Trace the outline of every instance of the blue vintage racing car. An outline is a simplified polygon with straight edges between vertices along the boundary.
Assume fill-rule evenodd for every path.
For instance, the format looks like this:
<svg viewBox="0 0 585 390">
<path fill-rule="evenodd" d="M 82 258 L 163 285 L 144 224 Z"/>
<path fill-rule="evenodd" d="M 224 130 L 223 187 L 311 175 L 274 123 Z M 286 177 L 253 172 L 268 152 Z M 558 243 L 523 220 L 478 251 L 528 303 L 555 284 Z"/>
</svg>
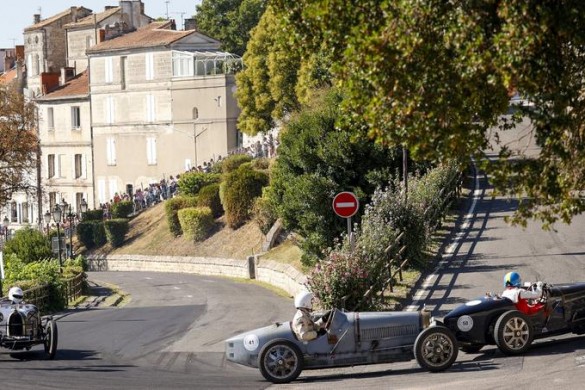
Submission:
<svg viewBox="0 0 585 390">
<path fill-rule="evenodd" d="M 287 383 L 296 379 L 303 369 L 312 369 L 407 361 L 415 358 L 422 367 L 430 371 L 441 371 L 450 367 L 457 358 L 458 350 L 457 343 L 451 331 L 445 327 L 431 322 L 430 312 L 424 310 L 417 312 L 345 312 L 334 309 L 322 315 L 326 327 L 316 339 L 308 342 L 298 340 L 291 328 L 291 322 L 281 322 L 234 336 L 225 341 L 225 351 L 227 360 L 250 367 L 258 368 L 265 379 L 274 383 Z"/>
</svg>

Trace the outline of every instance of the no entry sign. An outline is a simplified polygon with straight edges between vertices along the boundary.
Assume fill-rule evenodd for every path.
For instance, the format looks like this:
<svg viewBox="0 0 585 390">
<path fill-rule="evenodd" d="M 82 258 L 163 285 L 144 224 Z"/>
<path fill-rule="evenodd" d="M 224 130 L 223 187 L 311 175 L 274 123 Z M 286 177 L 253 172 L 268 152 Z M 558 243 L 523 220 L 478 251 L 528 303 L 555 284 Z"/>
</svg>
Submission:
<svg viewBox="0 0 585 390">
<path fill-rule="evenodd" d="M 343 218 L 349 218 L 356 214 L 359 208 L 359 202 L 357 197 L 351 192 L 341 192 L 336 195 L 333 200 L 333 209 L 335 213 L 339 216 Z"/>
</svg>

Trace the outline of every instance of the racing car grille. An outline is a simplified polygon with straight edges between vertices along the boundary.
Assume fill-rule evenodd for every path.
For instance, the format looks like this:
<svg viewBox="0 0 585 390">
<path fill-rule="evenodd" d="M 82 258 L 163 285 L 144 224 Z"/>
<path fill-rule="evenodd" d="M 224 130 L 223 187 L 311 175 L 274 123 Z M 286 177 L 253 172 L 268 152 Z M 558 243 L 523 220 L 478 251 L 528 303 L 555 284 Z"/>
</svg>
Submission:
<svg viewBox="0 0 585 390">
<path fill-rule="evenodd" d="M 8 321 L 8 335 L 13 337 L 24 336 L 25 334 L 25 322 L 21 315 L 15 311 L 10 314 Z"/>
<path fill-rule="evenodd" d="M 376 340 L 395 337 L 405 336 L 409 335 L 418 334 L 420 328 L 415 323 L 410 325 L 405 325 L 390 327 L 384 327 L 365 329 L 362 328 L 360 332 L 360 336 L 362 340 Z"/>
</svg>

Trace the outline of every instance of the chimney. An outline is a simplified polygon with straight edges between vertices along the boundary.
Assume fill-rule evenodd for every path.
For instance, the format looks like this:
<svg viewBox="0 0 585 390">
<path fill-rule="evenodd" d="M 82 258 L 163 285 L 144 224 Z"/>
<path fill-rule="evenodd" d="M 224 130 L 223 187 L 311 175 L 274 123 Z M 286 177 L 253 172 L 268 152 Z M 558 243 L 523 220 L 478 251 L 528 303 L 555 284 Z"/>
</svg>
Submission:
<svg viewBox="0 0 585 390">
<path fill-rule="evenodd" d="M 71 21 L 73 22 L 77 22 L 78 18 L 78 16 L 77 7 L 73 6 L 70 7 L 70 11 Z"/>
<path fill-rule="evenodd" d="M 184 20 L 184 27 L 185 31 L 192 30 L 197 30 L 196 20 L 193 18 L 188 18 Z"/>
<path fill-rule="evenodd" d="M 41 19 L 41 15 L 39 14 L 34 14 L 33 17 L 34 19 L 33 24 L 37 24 L 40 23 Z"/>
<path fill-rule="evenodd" d="M 176 30 L 176 23 L 174 19 L 171 19 L 171 23 L 170 28 L 172 30 Z"/>
</svg>

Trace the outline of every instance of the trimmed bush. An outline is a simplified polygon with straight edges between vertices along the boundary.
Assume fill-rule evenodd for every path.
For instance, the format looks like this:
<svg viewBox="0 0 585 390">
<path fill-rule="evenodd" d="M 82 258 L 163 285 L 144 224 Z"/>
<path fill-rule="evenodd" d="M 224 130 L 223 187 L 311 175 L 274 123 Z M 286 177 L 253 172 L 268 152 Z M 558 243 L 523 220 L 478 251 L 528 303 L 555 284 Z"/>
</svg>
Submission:
<svg viewBox="0 0 585 390">
<path fill-rule="evenodd" d="M 39 231 L 26 226 L 25 228 L 18 230 L 10 240 L 5 243 L 4 252 L 7 255 L 13 254 L 26 263 L 33 262 L 53 257 L 49 240 Z"/>
<path fill-rule="evenodd" d="M 191 196 L 179 196 L 167 200 L 165 203 L 165 212 L 170 231 L 175 237 L 179 236 L 183 233 L 177 214 L 178 210 L 188 207 L 197 207 L 197 197 Z"/>
<path fill-rule="evenodd" d="M 212 211 L 213 217 L 216 218 L 220 217 L 224 211 L 220 200 L 219 191 L 220 186 L 218 183 L 214 183 L 201 188 L 198 195 L 198 207 L 209 207 Z"/>
<path fill-rule="evenodd" d="M 194 196 L 198 194 L 201 188 L 210 184 L 216 183 L 220 182 L 221 178 L 220 174 L 197 172 L 189 172 L 181 175 L 178 184 L 181 195 Z"/>
<path fill-rule="evenodd" d="M 222 173 L 226 174 L 236 170 L 243 164 L 252 161 L 252 156 L 245 154 L 235 154 L 229 156 L 222 161 Z"/>
<path fill-rule="evenodd" d="M 263 157 L 261 158 L 257 158 L 252 160 L 251 163 L 251 168 L 255 170 L 268 170 L 270 166 L 270 159 Z"/>
<path fill-rule="evenodd" d="M 195 207 L 193 208 L 185 208 L 178 211 L 178 217 L 183 231 L 186 237 L 195 241 L 202 241 L 206 239 L 210 233 L 213 227 L 214 221 L 213 215 L 211 209 L 208 207 Z"/>
<path fill-rule="evenodd" d="M 96 247 L 100 247 L 106 244 L 107 240 L 106 233 L 104 225 L 104 222 L 97 222 L 99 223 L 94 223 L 93 228 L 93 240 Z"/>
<path fill-rule="evenodd" d="M 94 209 L 96 210 L 89 210 L 82 214 L 82 220 L 85 221 L 95 220 L 99 221 L 103 220 L 103 210 L 99 209 Z"/>
<path fill-rule="evenodd" d="M 128 219 L 113 219 L 105 221 L 104 224 L 107 240 L 111 245 L 114 248 L 120 247 L 123 243 L 126 235 L 129 229 Z"/>
<path fill-rule="evenodd" d="M 78 224 L 76 228 L 77 239 L 84 245 L 86 249 L 91 249 L 95 247 L 94 236 L 93 231 L 94 233 L 94 224 L 99 223 L 96 221 L 88 220 L 84 220 Z"/>
<path fill-rule="evenodd" d="M 255 199 L 253 209 L 253 219 L 259 227 L 263 234 L 266 235 L 270 230 L 278 218 L 275 208 L 267 195 L 267 191 L 271 187 L 264 187 L 262 196 Z"/>
<path fill-rule="evenodd" d="M 133 213 L 134 209 L 134 204 L 132 201 L 128 200 L 126 201 L 121 201 L 117 203 L 114 203 L 111 208 L 112 218 L 128 218 L 129 215 Z"/>
<path fill-rule="evenodd" d="M 268 176 L 264 173 L 247 169 L 239 169 L 228 174 L 225 180 L 224 208 L 228 226 L 235 229 L 244 224 L 251 216 L 251 211 L 256 197 L 260 196 L 262 192 L 262 188 L 268 184 Z"/>
</svg>

